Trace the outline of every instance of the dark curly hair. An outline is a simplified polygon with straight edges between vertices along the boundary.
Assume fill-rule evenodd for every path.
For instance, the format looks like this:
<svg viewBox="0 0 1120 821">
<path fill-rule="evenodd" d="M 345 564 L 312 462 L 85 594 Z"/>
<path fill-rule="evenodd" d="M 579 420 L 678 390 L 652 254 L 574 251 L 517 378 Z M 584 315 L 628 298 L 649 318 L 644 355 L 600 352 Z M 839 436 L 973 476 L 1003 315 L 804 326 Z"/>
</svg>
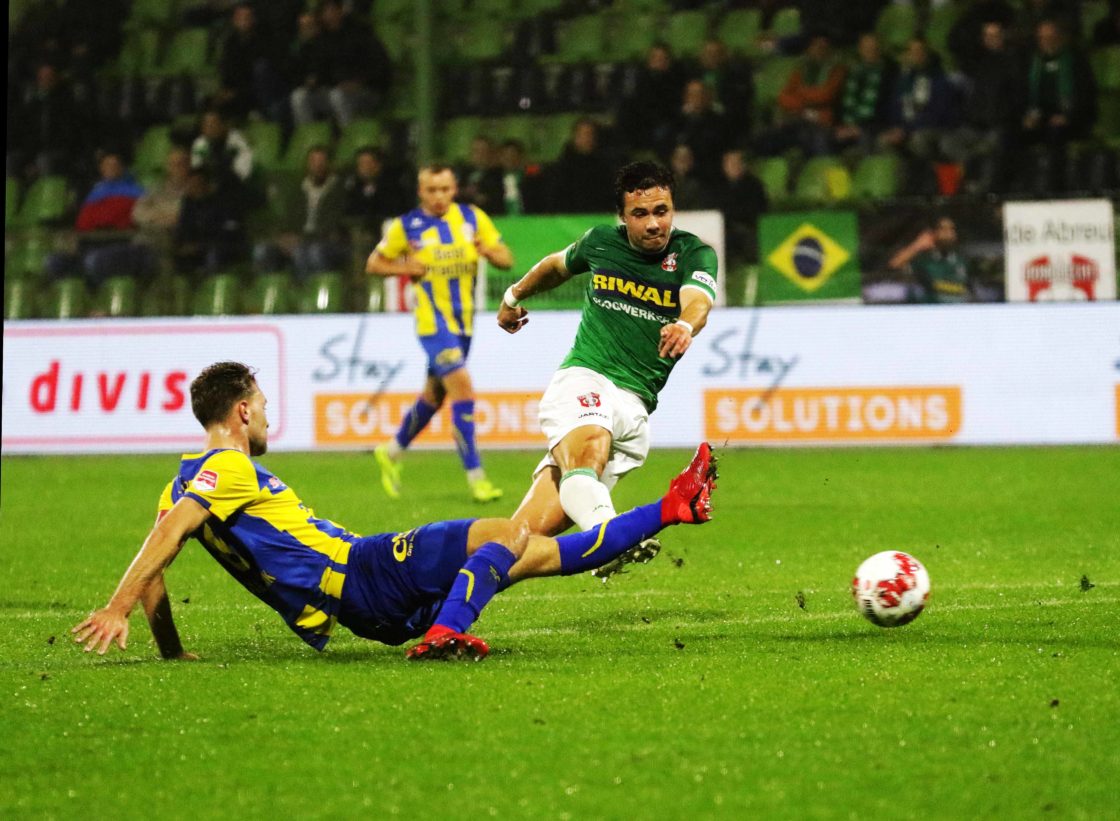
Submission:
<svg viewBox="0 0 1120 821">
<path fill-rule="evenodd" d="M 234 404 L 251 396 L 257 388 L 255 377 L 256 371 L 241 363 L 229 361 L 213 363 L 201 371 L 191 384 L 190 389 L 192 411 L 202 426 L 206 428 L 225 419 Z"/>
<path fill-rule="evenodd" d="M 651 161 L 639 161 L 630 163 L 622 167 L 617 173 L 614 186 L 616 207 L 620 215 L 624 209 L 624 198 L 626 193 L 653 188 L 667 188 L 672 195 L 675 188 L 675 179 L 672 171 L 659 163 Z"/>
</svg>

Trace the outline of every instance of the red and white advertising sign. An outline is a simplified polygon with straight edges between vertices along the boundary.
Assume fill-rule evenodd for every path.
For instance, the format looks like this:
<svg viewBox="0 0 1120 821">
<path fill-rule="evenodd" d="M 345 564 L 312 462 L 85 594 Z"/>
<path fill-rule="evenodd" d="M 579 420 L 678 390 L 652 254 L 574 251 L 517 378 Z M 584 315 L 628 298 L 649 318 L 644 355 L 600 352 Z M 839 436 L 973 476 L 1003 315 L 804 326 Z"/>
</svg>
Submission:
<svg viewBox="0 0 1120 821">
<path fill-rule="evenodd" d="M 259 368 L 258 380 L 269 397 L 270 440 L 282 445 L 285 434 L 285 370 L 283 336 L 279 328 L 269 324 L 195 322 L 185 320 L 173 322 L 59 323 L 23 323 L 4 326 L 3 444 L 5 451 L 63 452 L 138 451 L 197 447 L 202 441 L 201 430 L 191 411 L 189 389 L 191 381 L 203 367 L 216 361 L 235 359 Z"/>
<path fill-rule="evenodd" d="M 1116 299 L 1115 245 L 1112 202 L 1103 199 L 1035 202 L 1009 202 L 1004 205 L 1005 259 L 1006 296 L 1009 302 L 1097 301 Z"/>
</svg>

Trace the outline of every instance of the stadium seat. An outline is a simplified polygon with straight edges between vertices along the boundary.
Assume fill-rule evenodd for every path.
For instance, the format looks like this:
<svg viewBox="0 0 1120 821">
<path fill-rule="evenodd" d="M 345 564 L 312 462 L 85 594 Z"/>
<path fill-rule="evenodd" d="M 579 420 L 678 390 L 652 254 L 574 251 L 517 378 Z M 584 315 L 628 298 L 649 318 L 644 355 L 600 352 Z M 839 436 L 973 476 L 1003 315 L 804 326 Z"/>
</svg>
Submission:
<svg viewBox="0 0 1120 821">
<path fill-rule="evenodd" d="M 755 73 L 756 99 L 756 108 L 761 112 L 765 112 L 766 121 L 769 119 L 769 113 L 776 104 L 777 99 L 791 72 L 799 61 L 799 57 L 786 57 L 771 57 L 761 62 Z"/>
<path fill-rule="evenodd" d="M 339 313 L 343 311 L 343 278 L 341 274 L 334 272 L 321 272 L 311 276 L 299 291 L 298 306 L 301 313 Z"/>
<path fill-rule="evenodd" d="M 159 69 L 161 73 L 174 75 L 185 74 L 190 75 L 211 74 L 215 71 L 208 61 L 208 48 L 209 32 L 203 28 L 193 28 L 179 31 L 169 44 Z"/>
<path fill-rule="evenodd" d="M 415 7 L 414 0 L 378 0 L 373 5 L 372 13 L 374 22 L 379 34 L 382 34 L 382 25 L 386 23 L 399 24 L 407 24 L 411 22 Z"/>
<path fill-rule="evenodd" d="M 89 297 L 85 283 L 82 279 L 75 277 L 58 280 L 49 290 L 49 302 L 47 307 L 46 316 L 53 319 L 63 319 L 82 318 L 87 316 Z"/>
<path fill-rule="evenodd" d="M 747 56 L 754 56 L 758 53 L 757 46 L 757 40 L 761 30 L 761 12 L 757 9 L 735 9 L 726 14 L 717 29 L 718 35 L 732 53 Z"/>
<path fill-rule="evenodd" d="M 20 186 L 17 179 L 10 176 L 6 178 L 6 196 L 5 227 L 8 228 L 14 223 L 19 203 Z"/>
<path fill-rule="evenodd" d="M 125 275 L 108 278 L 99 288 L 95 304 L 98 312 L 109 317 L 126 317 L 135 316 L 138 312 L 138 290 L 136 281 L 133 277 Z"/>
<path fill-rule="evenodd" d="M 772 19 L 769 33 L 776 37 L 788 37 L 801 33 L 800 10 L 794 7 L 786 7 L 779 10 Z"/>
<path fill-rule="evenodd" d="M 789 164 L 785 157 L 777 156 L 761 160 L 756 167 L 755 172 L 763 186 L 772 207 L 789 199 L 789 179 L 790 175 Z"/>
<path fill-rule="evenodd" d="M 259 275 L 248 293 L 245 307 L 248 312 L 266 315 L 286 314 L 291 312 L 291 298 L 292 285 L 290 277 L 286 272 L 275 272 Z"/>
<path fill-rule="evenodd" d="M 613 9 L 617 12 L 624 15 L 639 14 L 666 14 L 669 10 L 669 4 L 668 0 L 614 0 Z"/>
<path fill-rule="evenodd" d="M 806 162 L 799 174 L 794 188 L 794 198 L 812 204 L 821 204 L 845 200 L 851 196 L 851 178 L 847 169 L 836 157 L 822 156 L 813 158 Z"/>
<path fill-rule="evenodd" d="M 1092 42 L 1093 31 L 1097 24 L 1108 16 L 1110 4 L 1107 0 L 1085 0 L 1080 4 L 1081 32 L 1083 41 L 1087 43 Z"/>
<path fill-rule="evenodd" d="M 127 34 L 122 48 L 118 58 L 118 68 L 121 74 L 130 75 L 148 76 L 156 73 L 159 60 L 159 32 L 153 29 L 141 29 Z"/>
<path fill-rule="evenodd" d="M 155 279 L 144 291 L 139 301 L 140 314 L 147 317 L 170 316 L 181 316 L 189 312 L 190 304 L 190 287 L 185 277 L 166 274 Z"/>
<path fill-rule="evenodd" d="M 953 3 L 948 3 L 934 8 L 930 11 L 930 17 L 925 32 L 926 39 L 933 50 L 937 52 L 942 58 L 948 68 L 952 62 L 952 54 L 948 48 L 948 40 L 950 31 L 960 16 L 962 5 Z"/>
<path fill-rule="evenodd" d="M 160 173 L 164 171 L 167 155 L 171 147 L 170 128 L 166 125 L 153 125 L 145 131 L 137 144 L 134 154 L 133 169 L 137 174 Z"/>
<path fill-rule="evenodd" d="M 1098 49 L 1092 53 L 1092 59 L 1093 67 L 1099 89 L 1103 91 L 1120 91 L 1120 46 L 1112 46 L 1105 48 Z"/>
<path fill-rule="evenodd" d="M 458 117 L 445 122 L 442 130 L 443 134 L 443 156 L 446 161 L 454 163 L 466 160 L 469 155 L 470 144 L 474 137 L 483 131 L 482 119 L 478 117 Z"/>
<path fill-rule="evenodd" d="M 280 167 L 282 136 L 280 125 L 275 122 L 263 120 L 255 120 L 247 123 L 241 131 L 253 148 L 253 165 L 265 171 L 272 171 Z"/>
<path fill-rule="evenodd" d="M 1098 97 L 1098 118 L 1096 123 L 1095 132 L 1100 139 L 1115 149 L 1120 148 L 1120 92 L 1102 92 Z"/>
<path fill-rule="evenodd" d="M 236 314 L 239 308 L 239 297 L 243 287 L 239 276 L 232 273 L 224 273 L 209 277 L 202 282 L 193 295 L 192 304 L 192 313 L 196 315 L 213 316 Z"/>
<path fill-rule="evenodd" d="M 161 27 L 170 23 L 176 11 L 174 0 L 133 0 L 129 17 L 125 25 L 130 28 L 138 28 L 146 26 Z"/>
<path fill-rule="evenodd" d="M 511 34 L 509 27 L 498 22 L 502 18 L 479 18 L 459 25 L 453 39 L 455 55 L 462 61 L 471 62 L 494 60 L 502 56 L 510 44 Z"/>
<path fill-rule="evenodd" d="M 910 38 L 916 33 L 918 24 L 917 11 L 912 4 L 892 4 L 883 7 L 876 22 L 875 30 L 879 37 L 884 51 L 891 54 L 897 54 L 901 52 Z"/>
<path fill-rule="evenodd" d="M 304 124 L 297 127 L 290 137 L 281 165 L 282 169 L 294 172 L 303 172 L 306 165 L 306 156 L 309 149 L 316 145 L 322 145 L 331 146 L 331 126 L 329 122 L 319 121 Z"/>
<path fill-rule="evenodd" d="M 612 57 L 621 60 L 643 62 L 649 49 L 662 33 L 660 20 L 657 16 L 650 14 L 627 15 L 615 14 L 611 25 L 610 42 L 610 52 Z"/>
<path fill-rule="evenodd" d="M 605 14 L 591 14 L 562 21 L 557 26 L 557 57 L 564 62 L 591 62 L 603 60 L 605 52 L 604 35 L 609 23 Z"/>
<path fill-rule="evenodd" d="M 677 12 L 667 18 L 664 34 L 666 40 L 671 44 L 674 55 L 679 58 L 693 58 L 698 55 L 705 40 L 708 35 L 708 20 L 706 12 L 699 10 Z"/>
<path fill-rule="evenodd" d="M 496 141 L 508 139 L 515 139 L 521 141 L 529 150 L 536 144 L 536 131 L 537 127 L 532 117 L 525 114 L 514 114 L 497 120 L 494 125 L 494 137 Z"/>
<path fill-rule="evenodd" d="M 899 159 L 894 153 L 865 156 L 859 163 L 852 178 L 852 196 L 857 199 L 888 199 L 897 195 L 901 187 L 901 177 L 902 171 Z"/>
<path fill-rule="evenodd" d="M 10 251 L 6 256 L 5 278 L 36 280 L 42 276 L 46 259 L 53 249 L 50 235 L 41 229 L 32 229 L 25 234 L 12 240 Z"/>
<path fill-rule="evenodd" d="M 384 310 L 384 304 L 385 282 L 383 277 L 366 277 L 365 288 L 365 304 L 362 306 L 367 313 L 377 313 Z"/>
<path fill-rule="evenodd" d="M 36 308 L 35 301 L 38 288 L 35 283 L 22 279 L 9 279 L 5 276 L 4 289 L 4 320 L 30 319 L 36 316 Z"/>
<path fill-rule="evenodd" d="M 370 118 L 362 118 L 353 121 L 343 129 L 337 145 L 334 157 L 334 163 L 337 168 L 349 170 L 358 149 L 367 146 L 382 146 L 384 141 L 381 124 L 378 120 Z"/>
<path fill-rule="evenodd" d="M 15 219 L 15 226 L 23 228 L 58 223 L 66 216 L 72 202 L 72 195 L 64 176 L 43 176 L 36 180 L 29 189 Z"/>
<path fill-rule="evenodd" d="M 533 159 L 539 162 L 552 162 L 558 158 L 570 137 L 571 129 L 575 122 L 584 115 L 576 113 L 560 113 L 562 114 L 547 115 L 536 118 L 539 125 L 537 132 L 536 148 L 538 153 Z"/>
</svg>

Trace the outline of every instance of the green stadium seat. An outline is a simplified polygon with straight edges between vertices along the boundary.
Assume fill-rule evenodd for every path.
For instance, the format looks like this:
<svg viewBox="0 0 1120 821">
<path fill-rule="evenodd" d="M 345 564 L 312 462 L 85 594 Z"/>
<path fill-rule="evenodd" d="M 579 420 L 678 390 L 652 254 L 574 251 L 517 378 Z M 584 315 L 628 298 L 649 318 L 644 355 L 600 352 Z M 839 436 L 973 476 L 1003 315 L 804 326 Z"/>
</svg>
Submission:
<svg viewBox="0 0 1120 821">
<path fill-rule="evenodd" d="M 252 147 L 253 153 L 254 166 L 266 171 L 273 171 L 279 167 L 281 158 L 282 134 L 280 126 L 277 122 L 261 120 L 249 121 L 243 128 L 242 132 Z"/>
<path fill-rule="evenodd" d="M 929 20 L 925 32 L 925 36 L 932 49 L 936 51 L 947 65 L 951 62 L 952 55 L 948 48 L 948 39 L 950 31 L 960 16 L 962 5 L 953 3 L 947 3 L 931 10 Z"/>
<path fill-rule="evenodd" d="M 353 121 L 342 130 L 334 155 L 334 163 L 337 168 L 348 170 L 352 167 L 353 161 L 358 149 L 367 146 L 381 146 L 383 142 L 383 136 L 381 124 L 378 120 L 371 118 L 361 118 Z"/>
<path fill-rule="evenodd" d="M 782 57 L 772 57 L 760 62 L 755 74 L 756 98 L 755 104 L 757 109 L 767 113 L 775 106 L 779 95 L 793 69 L 801 58 L 781 56 Z"/>
<path fill-rule="evenodd" d="M 669 4 L 668 0 L 615 0 L 613 8 L 616 12 L 624 15 L 647 14 L 665 14 L 669 12 Z"/>
<path fill-rule="evenodd" d="M 570 138 L 571 130 L 575 122 L 585 115 L 577 113 L 563 113 L 551 115 L 544 115 L 537 118 L 538 126 L 536 144 L 537 155 L 532 158 L 539 162 L 552 162 L 560 156 L 564 146 Z"/>
<path fill-rule="evenodd" d="M 301 313 L 339 313 L 343 311 L 343 278 L 341 274 L 336 272 L 321 272 L 311 276 L 299 291 L 298 306 Z"/>
<path fill-rule="evenodd" d="M 698 10 L 677 12 L 668 17 L 664 35 L 667 42 L 671 44 L 675 56 L 689 58 L 697 56 L 708 34 L 708 20 L 706 12 Z"/>
<path fill-rule="evenodd" d="M 169 44 L 159 69 L 161 73 L 172 75 L 184 74 L 194 76 L 204 74 L 211 74 L 215 71 L 208 60 L 209 34 L 205 28 L 193 28 L 179 31 Z"/>
<path fill-rule="evenodd" d="M 43 176 L 36 180 L 29 189 L 16 216 L 14 226 L 24 228 L 60 222 L 66 215 L 73 201 L 72 195 L 64 176 Z"/>
<path fill-rule="evenodd" d="M 19 237 L 12 240 L 10 254 L 6 254 L 5 278 L 37 280 L 42 278 L 46 259 L 53 249 L 50 234 L 38 229 L 33 229 Z"/>
<path fill-rule="evenodd" d="M 8 228 L 14 223 L 19 204 L 20 188 L 18 180 L 12 177 L 6 177 L 6 196 L 5 227 Z"/>
<path fill-rule="evenodd" d="M 384 286 L 384 278 L 375 276 L 368 276 L 364 286 L 365 304 L 362 306 L 367 313 L 378 313 L 384 310 L 385 291 Z"/>
<path fill-rule="evenodd" d="M 160 45 L 160 37 L 159 32 L 153 29 L 141 29 L 127 34 L 118 59 L 118 68 L 121 73 L 131 75 L 150 76 L 156 74 L 159 61 Z"/>
<path fill-rule="evenodd" d="M 1080 10 L 1081 23 L 1082 27 L 1081 32 L 1084 42 L 1091 42 L 1093 31 L 1097 24 L 1109 15 L 1109 0 L 1083 0 Z"/>
<path fill-rule="evenodd" d="M 717 28 L 718 35 L 732 53 L 748 56 L 754 56 L 758 53 L 757 46 L 757 40 L 761 30 L 761 12 L 757 9 L 737 9 L 727 13 Z"/>
<path fill-rule="evenodd" d="M 536 143 L 536 125 L 531 116 L 524 114 L 515 114 L 501 118 L 495 122 L 492 132 L 497 143 L 505 139 L 515 139 L 521 141 L 528 149 Z"/>
<path fill-rule="evenodd" d="M 99 289 L 96 302 L 98 311 L 108 317 L 127 317 L 137 315 L 139 304 L 137 282 L 132 276 L 116 276 L 106 280 Z"/>
<path fill-rule="evenodd" d="M 195 292 L 192 299 L 192 313 L 196 315 L 213 316 L 236 314 L 239 309 L 239 299 L 242 289 L 241 277 L 231 272 L 210 276 L 202 282 Z"/>
<path fill-rule="evenodd" d="M 869 155 L 860 161 L 852 177 L 852 196 L 857 199 L 888 199 L 897 195 L 901 187 L 901 179 L 902 169 L 899 157 L 894 154 Z"/>
<path fill-rule="evenodd" d="M 10 279 L 5 276 L 4 287 L 4 320 L 30 319 L 36 317 L 36 300 L 38 288 L 37 284 L 24 279 Z"/>
<path fill-rule="evenodd" d="M 57 281 L 49 290 L 48 302 L 46 316 L 53 319 L 63 319 L 82 318 L 88 315 L 89 297 L 85 282 L 81 279 L 74 276 Z"/>
<path fill-rule="evenodd" d="M 1103 92 L 1098 95 L 1098 116 L 1095 128 L 1095 132 L 1099 139 L 1114 148 L 1120 148 L 1120 92 Z"/>
<path fill-rule="evenodd" d="M 916 33 L 918 25 L 917 11 L 913 5 L 888 4 L 880 13 L 875 26 L 875 30 L 879 37 L 884 51 L 893 54 L 901 52 L 910 38 Z"/>
<path fill-rule="evenodd" d="M 608 27 L 608 20 L 606 14 L 592 14 L 561 21 L 557 26 L 556 36 L 557 42 L 557 57 L 564 62 L 586 62 L 601 61 L 605 59 L 606 50 L 604 34 Z"/>
<path fill-rule="evenodd" d="M 168 274 L 164 274 L 154 280 L 144 291 L 139 301 L 140 314 L 147 317 L 170 316 L 181 316 L 189 313 L 190 303 L 190 285 L 185 277 Z"/>
<path fill-rule="evenodd" d="M 1101 91 L 1120 91 L 1120 45 L 1098 49 L 1092 53 L 1092 61 L 1098 87 Z"/>
<path fill-rule="evenodd" d="M 281 168 L 289 171 L 302 173 L 306 166 L 306 156 L 310 148 L 316 145 L 330 146 L 332 141 L 331 127 L 330 123 L 323 121 L 303 124 L 297 127 L 290 138 L 281 163 Z"/>
<path fill-rule="evenodd" d="M 455 55 L 467 62 L 489 61 L 499 58 L 510 46 L 511 33 L 508 27 L 497 22 L 495 18 L 480 17 L 459 25 L 453 38 Z"/>
<path fill-rule="evenodd" d="M 415 12 L 415 5 L 414 0 L 378 0 L 373 5 L 372 14 L 375 25 L 379 34 L 382 34 L 382 25 L 386 23 L 400 24 L 405 23 L 410 23 Z"/>
<path fill-rule="evenodd" d="M 771 35 L 778 37 L 788 37 L 800 33 L 801 29 L 800 10 L 794 7 L 786 7 L 779 10 L 773 17 L 769 31 Z"/>
<path fill-rule="evenodd" d="M 258 276 L 247 296 L 245 308 L 251 313 L 266 315 L 274 315 L 290 313 L 292 309 L 291 298 L 292 285 L 290 276 L 285 272 L 274 272 Z"/>
<path fill-rule="evenodd" d="M 168 25 L 171 21 L 176 12 L 176 5 L 174 0 L 134 0 L 131 4 L 131 11 L 126 26 L 137 28 L 147 26 L 159 27 Z"/>
<path fill-rule="evenodd" d="M 795 184 L 794 198 L 812 204 L 824 204 L 846 200 L 851 196 L 851 177 L 846 167 L 836 157 L 823 156 L 812 158 L 803 166 Z"/>
<path fill-rule="evenodd" d="M 761 160 L 756 167 L 755 171 L 767 194 L 771 207 L 783 203 L 789 199 L 789 188 L 790 172 L 788 160 L 784 157 L 778 156 Z"/>
<path fill-rule="evenodd" d="M 617 59 L 644 62 L 649 49 L 662 36 L 662 27 L 658 17 L 651 14 L 642 14 L 628 15 L 614 13 L 612 17 L 609 38 L 611 54 Z"/>
<path fill-rule="evenodd" d="M 475 136 L 483 132 L 483 123 L 480 117 L 457 117 L 444 122 L 443 130 L 443 138 L 442 155 L 445 160 L 452 163 L 466 160 L 469 155 L 470 145 Z"/>
<path fill-rule="evenodd" d="M 136 147 L 132 168 L 139 176 L 151 173 L 163 174 L 167 155 L 172 145 L 170 135 L 170 127 L 166 125 L 153 125 L 145 131 Z"/>
</svg>

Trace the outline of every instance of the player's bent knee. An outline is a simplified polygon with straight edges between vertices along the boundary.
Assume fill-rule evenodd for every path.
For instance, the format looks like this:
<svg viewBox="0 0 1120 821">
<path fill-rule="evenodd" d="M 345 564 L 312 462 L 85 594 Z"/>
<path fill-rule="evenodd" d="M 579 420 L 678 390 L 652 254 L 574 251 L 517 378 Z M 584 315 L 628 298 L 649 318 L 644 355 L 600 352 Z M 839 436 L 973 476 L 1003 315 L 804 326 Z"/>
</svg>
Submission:
<svg viewBox="0 0 1120 821">
<path fill-rule="evenodd" d="M 472 553 L 484 544 L 491 542 L 497 542 L 505 547 L 519 559 L 524 553 L 529 541 L 530 529 L 526 523 L 513 521 L 508 519 L 479 519 L 471 527 L 468 537 L 468 552 Z"/>
</svg>

